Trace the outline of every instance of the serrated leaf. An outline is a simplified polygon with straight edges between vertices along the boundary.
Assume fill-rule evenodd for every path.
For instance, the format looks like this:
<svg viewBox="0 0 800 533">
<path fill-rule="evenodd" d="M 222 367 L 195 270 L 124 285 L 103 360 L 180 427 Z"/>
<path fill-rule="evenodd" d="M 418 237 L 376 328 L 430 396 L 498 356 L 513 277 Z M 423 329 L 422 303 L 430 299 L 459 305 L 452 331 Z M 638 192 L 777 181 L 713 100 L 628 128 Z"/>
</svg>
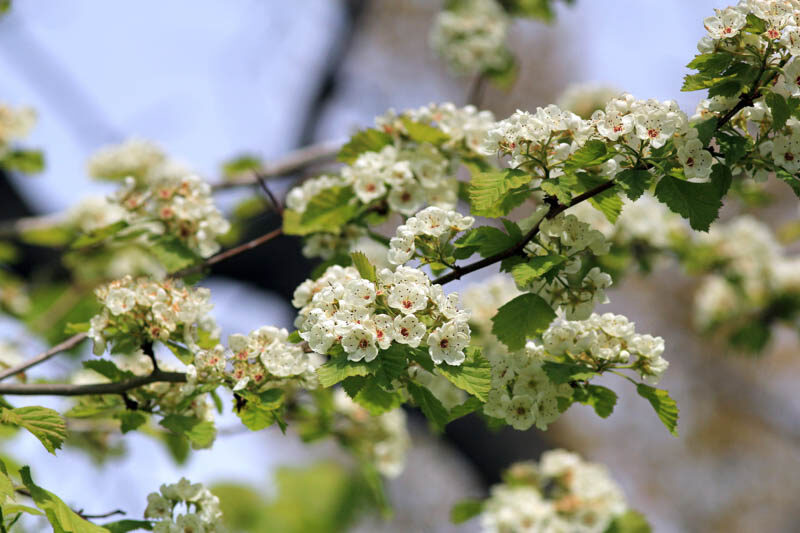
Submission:
<svg viewBox="0 0 800 533">
<path fill-rule="evenodd" d="M 154 240 L 148 249 L 170 274 L 194 265 L 202 260 L 199 256 L 177 237 L 168 235 L 164 235 Z"/>
<path fill-rule="evenodd" d="M 781 129 L 785 126 L 788 119 L 791 115 L 791 110 L 788 103 L 784 97 L 774 92 L 768 92 L 765 97 L 765 101 L 771 112 L 773 121 L 772 128 L 774 132 Z"/>
<path fill-rule="evenodd" d="M 727 132 L 717 132 L 716 136 L 716 140 L 725 159 L 726 165 L 731 167 L 744 158 L 747 154 L 748 150 L 752 149 L 753 143 L 739 134 L 731 134 Z"/>
<path fill-rule="evenodd" d="M 691 227 L 696 230 L 703 231 L 708 231 L 710 225 L 717 217 L 722 204 L 718 186 L 713 183 L 697 183 L 685 181 L 669 176 L 664 176 L 659 182 L 655 190 L 655 196 L 673 211 L 688 219 Z"/>
<path fill-rule="evenodd" d="M 514 279 L 518 286 L 526 286 L 534 280 L 542 276 L 566 260 L 566 256 L 551 254 L 544 256 L 536 256 L 523 263 L 516 264 L 511 268 L 511 272 Z"/>
<path fill-rule="evenodd" d="M 330 387 L 351 376 L 366 376 L 371 374 L 371 370 L 367 363 L 350 361 L 345 357 L 336 357 L 329 360 L 317 369 L 317 375 L 321 385 L 326 388 Z"/>
<path fill-rule="evenodd" d="M 141 412 L 137 411 L 131 411 L 128 410 L 115 414 L 115 418 L 119 419 L 121 423 L 120 427 L 122 434 L 135 430 L 146 422 L 147 422 L 147 416 Z"/>
<path fill-rule="evenodd" d="M 623 204 L 622 200 L 619 196 L 620 187 L 615 185 L 588 199 L 591 205 L 603 213 L 608 221 L 614 224 L 622 210 Z M 578 188 L 578 192 L 583 193 L 604 184 L 608 181 L 606 178 L 585 173 L 577 173 Z"/>
<path fill-rule="evenodd" d="M 637 383 L 636 388 L 638 394 L 649 401 L 661 421 L 665 425 L 672 435 L 677 436 L 677 425 L 679 413 L 676 402 L 670 397 L 668 391 L 660 389 L 641 383 Z"/>
<path fill-rule="evenodd" d="M 729 79 L 715 84 L 709 88 L 708 97 L 712 98 L 716 96 L 729 97 L 734 97 L 740 94 L 743 89 L 743 83 L 738 79 Z"/>
<path fill-rule="evenodd" d="M 436 367 L 438 372 L 454 385 L 460 389 L 465 391 L 474 396 L 483 402 L 487 401 L 489 393 L 491 389 L 491 366 L 488 360 L 481 353 L 481 349 L 474 347 L 468 347 L 465 351 L 466 356 L 465 360 L 461 365 L 457 366 L 442 364 Z"/>
<path fill-rule="evenodd" d="M 426 417 L 434 426 L 439 432 L 443 431 L 449 420 L 449 414 L 447 410 L 441 403 L 428 389 L 411 382 L 406 385 L 414 401 Z"/>
<path fill-rule="evenodd" d="M 377 416 L 392 410 L 400 406 L 404 399 L 396 392 L 387 392 L 379 386 L 374 379 L 371 380 L 367 379 L 354 396 L 354 401 L 366 409 L 372 416 Z"/>
<path fill-rule="evenodd" d="M 428 143 L 438 145 L 450 139 L 448 135 L 441 130 L 430 125 L 414 121 L 409 118 L 404 116 L 401 120 L 410 138 L 417 143 Z"/>
<path fill-rule="evenodd" d="M 651 533 L 652 530 L 646 519 L 638 512 L 633 510 L 629 510 L 624 513 L 615 517 L 603 533 Z"/>
<path fill-rule="evenodd" d="M 364 253 L 359 251 L 357 251 L 350 254 L 352 259 L 353 265 L 358 271 L 362 278 L 372 282 L 377 282 L 376 270 Z"/>
<path fill-rule="evenodd" d="M 527 338 L 537 335 L 544 331 L 556 316 L 551 306 L 536 294 L 526 293 L 515 298 L 499 308 L 497 313 L 492 319 L 493 324 L 492 333 L 512 351 L 521 350 L 525 345 Z"/>
<path fill-rule="evenodd" d="M 352 187 L 346 186 L 335 186 L 324 190 L 313 197 L 307 204 L 305 212 L 300 217 L 301 227 L 308 228 L 312 231 L 322 231 L 334 233 L 343 225 L 354 217 L 358 210 L 357 204 L 350 201 L 355 197 Z M 284 228 L 286 222 L 284 217 Z"/>
<path fill-rule="evenodd" d="M 455 504 L 451 510 L 450 519 L 453 524 L 460 524 L 470 520 L 475 517 L 481 514 L 483 510 L 483 502 L 476 500 L 465 500 Z"/>
<path fill-rule="evenodd" d="M 367 364 L 370 371 L 375 377 L 375 382 L 381 387 L 389 391 L 393 391 L 394 389 L 392 382 L 406 375 L 408 368 L 408 357 L 411 351 L 408 346 L 397 343 L 392 343 L 388 349 L 380 350 L 376 359 Z"/>
<path fill-rule="evenodd" d="M 635 201 L 652 185 L 654 176 L 648 170 L 640 169 L 626 169 L 615 175 L 615 180 L 630 200 Z"/>
<path fill-rule="evenodd" d="M 99 243 L 113 236 L 129 226 L 127 221 L 121 220 L 93 231 L 89 233 L 81 235 L 71 244 L 71 248 L 76 249 L 91 246 Z"/>
<path fill-rule="evenodd" d="M 614 156 L 614 152 L 609 150 L 604 141 L 594 140 L 589 140 L 582 147 L 568 157 L 563 166 L 567 172 L 583 169 L 599 165 L 610 159 Z"/>
<path fill-rule="evenodd" d="M 612 390 L 602 386 L 590 384 L 588 386 L 576 388 L 573 393 L 573 400 L 583 404 L 592 406 L 597 414 L 603 418 L 607 418 L 612 413 L 617 401 L 617 394 Z"/>
<path fill-rule="evenodd" d="M 453 244 L 458 249 L 462 249 L 468 254 L 459 258 L 466 258 L 473 253 L 477 252 L 483 257 L 487 257 L 495 254 L 515 245 L 518 241 L 496 227 L 490 226 L 479 226 L 468 231 Z"/>
<path fill-rule="evenodd" d="M 545 361 L 542 366 L 543 369 L 550 379 L 552 381 L 557 384 L 563 384 L 578 381 L 583 381 L 591 379 L 597 375 L 595 371 L 589 368 L 584 365 L 571 363 L 562 363 L 551 361 Z"/>
<path fill-rule="evenodd" d="M 570 175 L 547 179 L 542 181 L 540 185 L 541 189 L 548 195 L 556 198 L 561 205 L 569 205 L 572 199 L 572 193 L 576 182 L 574 174 L 570 174 Z"/>
<path fill-rule="evenodd" d="M 349 164 L 353 164 L 360 154 L 367 152 L 379 152 L 383 147 L 392 143 L 392 137 L 389 135 L 378 130 L 370 128 L 358 132 L 351 137 L 350 141 L 343 146 L 337 156 L 337 160 Z"/>
<path fill-rule="evenodd" d="M 163 427 L 178 435 L 185 435 L 192 443 L 195 447 L 204 448 L 210 446 L 213 442 L 216 436 L 216 429 L 211 421 L 202 421 L 196 417 L 172 414 L 163 418 L 159 423 Z"/>
<path fill-rule="evenodd" d="M 488 172 L 473 175 L 470 185 L 469 194 L 472 213 L 479 216 L 496 217 L 505 216 L 515 207 L 528 196 L 527 188 L 523 187 L 531 181 L 532 175 L 518 169 L 509 169 L 504 171 Z"/>
<path fill-rule="evenodd" d="M 39 509 L 45 512 L 48 520 L 56 533 L 108 533 L 106 529 L 91 523 L 82 518 L 54 494 L 36 485 L 32 480 L 29 467 L 25 466 L 20 469 L 20 476 L 23 483 L 30 493 L 31 497 Z"/>
<path fill-rule="evenodd" d="M 14 425 L 26 429 L 42 443 L 47 451 L 55 455 L 55 450 L 60 448 L 67 435 L 64 419 L 59 413 L 51 409 L 39 406 L 28 406 L 12 409 L 4 408 L 0 409 L 0 423 Z"/>
<path fill-rule="evenodd" d="M 697 70 L 702 73 L 710 75 L 720 74 L 730 65 L 734 58 L 731 54 L 723 52 L 715 52 L 697 55 L 686 67 Z"/>
<path fill-rule="evenodd" d="M 767 28 L 767 22 L 753 14 L 749 12 L 746 17 L 746 23 L 742 30 L 742 31 L 755 34 L 761 34 L 765 32 Z"/>
</svg>

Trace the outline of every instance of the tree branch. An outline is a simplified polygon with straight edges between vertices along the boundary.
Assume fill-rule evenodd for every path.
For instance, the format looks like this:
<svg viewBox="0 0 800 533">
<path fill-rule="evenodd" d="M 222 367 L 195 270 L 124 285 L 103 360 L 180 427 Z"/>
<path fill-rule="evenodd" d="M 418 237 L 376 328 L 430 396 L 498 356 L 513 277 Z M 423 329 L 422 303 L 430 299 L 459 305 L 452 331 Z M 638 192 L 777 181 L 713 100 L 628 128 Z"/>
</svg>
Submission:
<svg viewBox="0 0 800 533">
<path fill-rule="evenodd" d="M 80 385 L 68 384 L 0 384 L 0 395 L 43 396 L 70 396 L 122 394 L 130 390 L 150 384 L 159 382 L 174 383 L 185 383 L 187 379 L 186 373 L 178 372 L 155 371 L 145 376 L 141 376 L 118 382 Z"/>
<path fill-rule="evenodd" d="M 274 230 L 240 245 L 222 252 L 211 257 L 202 263 L 173 273 L 170 277 L 177 278 L 201 272 L 204 269 L 217 263 L 239 254 L 257 247 L 277 237 L 282 234 L 282 228 L 278 228 Z"/>
<path fill-rule="evenodd" d="M 17 374 L 21 373 L 30 368 L 41 363 L 62 352 L 70 349 L 77 345 L 87 337 L 87 333 L 79 333 L 67 339 L 61 343 L 34 357 L 17 366 L 8 369 L 0 373 L 0 381 Z"/>
</svg>

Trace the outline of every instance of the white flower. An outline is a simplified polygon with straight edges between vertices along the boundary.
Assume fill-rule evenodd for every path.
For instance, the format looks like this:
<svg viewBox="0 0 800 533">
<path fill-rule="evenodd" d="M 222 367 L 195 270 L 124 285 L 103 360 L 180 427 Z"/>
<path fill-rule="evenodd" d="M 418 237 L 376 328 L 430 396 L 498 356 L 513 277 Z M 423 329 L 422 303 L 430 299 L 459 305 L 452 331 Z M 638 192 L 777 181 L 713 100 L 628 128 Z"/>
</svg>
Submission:
<svg viewBox="0 0 800 533">
<path fill-rule="evenodd" d="M 746 23 L 746 19 L 745 15 L 733 7 L 730 7 L 723 10 L 716 9 L 716 15 L 708 17 L 703 21 L 705 27 L 711 37 L 718 40 L 736 36 Z"/>
<path fill-rule="evenodd" d="M 800 131 L 792 133 L 790 136 L 784 135 L 777 135 L 774 140 L 772 157 L 775 164 L 793 174 L 800 170 Z"/>
<path fill-rule="evenodd" d="M 341 344 L 348 356 L 348 360 L 355 361 L 365 360 L 367 362 L 373 361 L 379 352 L 376 346 L 376 334 L 364 326 L 355 324 L 349 330 L 341 339 Z"/>
<path fill-rule="evenodd" d="M 460 365 L 465 359 L 464 349 L 468 346 L 470 338 L 470 331 L 467 322 L 453 320 L 445 323 L 431 332 L 428 338 L 429 352 L 434 363 L 439 364 L 445 362 L 451 365 Z"/>
<path fill-rule="evenodd" d="M 393 322 L 393 337 L 395 341 L 402 344 L 406 344 L 414 348 L 418 347 L 427 331 L 425 325 L 418 320 L 416 316 L 412 315 L 397 315 Z"/>
<path fill-rule="evenodd" d="M 396 284 L 391 290 L 388 296 L 388 303 L 390 307 L 397 309 L 402 313 L 407 314 L 413 314 L 427 307 L 428 301 L 426 286 L 416 283 L 410 283 L 406 282 Z"/>
<path fill-rule="evenodd" d="M 696 139 L 691 139 L 678 148 L 678 158 L 683 166 L 685 175 L 687 179 L 706 179 L 711 173 L 711 168 L 713 163 L 713 159 L 711 155 L 703 146 L 700 140 Z"/>
</svg>

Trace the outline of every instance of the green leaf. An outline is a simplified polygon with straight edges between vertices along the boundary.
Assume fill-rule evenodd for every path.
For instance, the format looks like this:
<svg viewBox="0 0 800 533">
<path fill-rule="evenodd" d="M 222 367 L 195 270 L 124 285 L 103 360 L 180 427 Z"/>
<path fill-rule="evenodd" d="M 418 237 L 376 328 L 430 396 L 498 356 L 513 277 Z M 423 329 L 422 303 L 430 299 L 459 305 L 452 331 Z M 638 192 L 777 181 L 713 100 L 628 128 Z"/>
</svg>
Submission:
<svg viewBox="0 0 800 533">
<path fill-rule="evenodd" d="M 47 451 L 55 455 L 55 450 L 60 448 L 67 435 L 64 419 L 59 413 L 51 409 L 39 406 L 28 406 L 12 409 L 4 408 L 0 409 L 0 423 L 13 425 L 24 428 L 34 435 L 44 446 Z"/>
<path fill-rule="evenodd" d="M 551 254 L 544 256 L 536 256 L 525 262 L 514 265 L 511 270 L 512 275 L 518 286 L 526 286 L 534 280 L 542 276 L 566 260 L 566 256 Z"/>
<path fill-rule="evenodd" d="M 557 384 L 561 384 L 588 380 L 598 375 L 595 371 L 582 364 L 562 363 L 551 361 L 545 361 L 542 367 L 545 372 L 552 381 Z"/>
<path fill-rule="evenodd" d="M 492 319 L 493 324 L 492 333 L 512 351 L 520 350 L 524 347 L 528 337 L 537 335 L 544 331 L 556 316 L 552 308 L 539 296 L 529 293 L 525 293 L 515 298 L 499 308 L 497 313 Z"/>
<path fill-rule="evenodd" d="M 609 151 L 604 141 L 595 140 L 591 140 L 584 143 L 586 144 L 568 157 L 563 166 L 567 172 L 583 169 L 599 165 L 610 159 L 614 156 L 614 151 Z"/>
<path fill-rule="evenodd" d="M 592 406 L 597 414 L 603 418 L 607 418 L 612 413 L 617 401 L 617 394 L 612 390 L 602 386 L 589 384 L 588 386 L 576 388 L 573 393 L 573 400 L 583 404 Z"/>
<path fill-rule="evenodd" d="M 762 19 L 751 13 L 748 13 L 746 17 L 746 24 L 742 31 L 755 34 L 762 34 L 766 31 L 767 27 L 767 22 Z"/>
<path fill-rule="evenodd" d="M 629 510 L 624 513 L 614 518 L 611 523 L 603 533 L 651 533 L 652 529 L 642 514 L 633 510 Z"/>
<path fill-rule="evenodd" d="M 334 186 L 320 192 L 309 200 L 300 222 L 305 226 L 313 227 L 323 231 L 334 232 L 353 217 L 358 209 L 356 204 L 350 201 L 355 197 L 352 187 L 348 186 Z"/>
<path fill-rule="evenodd" d="M 11 6 L 11 0 L 0 0 L 0 16 L 4 15 L 10 10 Z"/>
<path fill-rule="evenodd" d="M 708 145 L 716 130 L 718 122 L 717 117 L 713 117 L 706 120 L 699 122 L 693 126 L 698 130 L 698 138 L 704 146 L 708 146 Z"/>
<path fill-rule="evenodd" d="M 282 406 L 284 401 L 284 392 L 280 389 L 270 389 L 260 393 L 239 393 L 246 401 L 243 407 L 237 411 L 237 414 L 247 428 L 253 431 L 257 431 L 265 428 L 277 421 L 276 410 Z"/>
<path fill-rule="evenodd" d="M 116 414 L 115 418 L 119 419 L 121 423 L 120 429 L 123 434 L 135 430 L 142 425 L 147 422 L 147 416 L 141 412 L 137 411 L 131 411 L 127 410 Z"/>
<path fill-rule="evenodd" d="M 673 436 L 677 436 L 678 408 L 676 402 L 671 398 L 666 390 L 660 389 L 641 383 L 637 383 L 636 388 L 639 395 L 648 400 L 656 412 L 659 418 Z"/>
<path fill-rule="evenodd" d="M 98 373 L 112 381 L 121 381 L 133 378 L 136 375 L 130 371 L 121 369 L 112 361 L 104 359 L 94 359 L 82 362 L 83 367 Z"/>
<path fill-rule="evenodd" d="M 498 217 L 507 215 L 521 196 L 528 197 L 527 187 L 523 190 L 518 189 L 531 182 L 532 175 L 517 169 L 509 169 L 504 171 L 488 172 L 473 175 L 470 185 L 469 193 L 472 213 L 479 216 Z M 510 204 L 506 201 L 510 196 Z"/>
<path fill-rule="evenodd" d="M 15 171 L 27 174 L 39 173 L 43 171 L 45 166 L 44 154 L 38 150 L 30 150 L 16 149 L 10 151 L 4 155 L 0 161 L 0 165 L 4 166 L 11 171 Z"/>
<path fill-rule="evenodd" d="M 152 531 L 154 527 L 152 522 L 143 520 L 125 519 L 105 524 L 101 525 L 111 533 L 127 533 L 131 531 L 143 530 Z"/>
<path fill-rule="evenodd" d="M 366 409 L 372 416 L 377 416 L 401 406 L 403 399 L 397 392 L 388 392 L 382 389 L 376 382 L 376 380 L 372 379 L 365 382 L 360 388 L 353 399 L 357 403 Z"/>
<path fill-rule="evenodd" d="M 731 97 L 739 95 L 743 89 L 743 83 L 738 79 L 728 79 L 712 86 L 708 92 L 708 97 L 713 98 L 714 96 Z"/>
<path fill-rule="evenodd" d="M 483 501 L 473 500 L 465 500 L 455 504 L 451 510 L 450 519 L 453 524 L 460 524 L 470 520 L 483 512 Z"/>
<path fill-rule="evenodd" d="M 487 257 L 495 254 L 515 245 L 517 240 L 496 227 L 490 226 L 479 226 L 468 231 L 454 243 L 456 248 L 465 251 L 461 254 L 457 254 L 457 258 L 465 258 L 477 252 L 483 257 Z"/>
<path fill-rule="evenodd" d="M 175 272 L 194 265 L 202 259 L 183 242 L 177 237 L 168 235 L 164 235 L 154 240 L 148 249 L 165 268 L 170 273 Z"/>
<path fill-rule="evenodd" d="M 454 366 L 446 364 L 442 364 L 436 367 L 439 373 L 454 385 L 474 396 L 483 402 L 487 401 L 489 393 L 491 389 L 491 366 L 488 360 L 482 356 L 480 348 L 474 347 L 468 347 L 465 352 L 466 354 L 466 360 L 459 366 Z"/>
<path fill-rule="evenodd" d="M 184 435 L 191 441 L 194 446 L 201 448 L 206 448 L 212 444 L 216 436 L 216 429 L 211 421 L 202 421 L 195 417 L 174 414 L 170 414 L 162 419 L 159 424 L 177 435 Z"/>
<path fill-rule="evenodd" d="M 526 17 L 536 19 L 546 23 L 551 23 L 555 18 L 555 13 L 551 4 L 553 0 L 512 0 L 506 3 L 510 15 L 518 17 Z"/>
<path fill-rule="evenodd" d="M 449 422 L 453 421 L 467 415 L 479 410 L 483 408 L 484 402 L 473 396 L 469 396 L 464 402 L 463 404 L 453 407 L 450 411 Z"/>
<path fill-rule="evenodd" d="M 765 97 L 765 101 L 771 112 L 773 120 L 772 129 L 776 131 L 781 129 L 785 126 L 788 119 L 791 115 L 791 111 L 789 105 L 784 97 L 774 92 L 768 92 Z"/>
<path fill-rule="evenodd" d="M 368 367 L 375 376 L 377 385 L 389 391 L 395 390 L 392 383 L 395 380 L 407 375 L 408 365 L 408 357 L 412 350 L 410 347 L 397 343 L 392 343 L 388 349 L 380 350 L 376 359 L 368 363 Z"/>
<path fill-rule="evenodd" d="M 722 131 L 716 133 L 716 140 L 725 159 L 726 165 L 731 167 L 744 158 L 749 150 L 753 148 L 753 143 L 738 133 L 732 134 Z"/>
<path fill-rule="evenodd" d="M 303 340 L 299 333 L 299 330 L 294 330 L 287 336 L 287 341 L 293 344 L 298 344 L 302 342 L 303 342 Z"/>
<path fill-rule="evenodd" d="M 225 178 L 232 178 L 243 173 L 250 172 L 257 172 L 261 170 L 263 166 L 262 160 L 256 155 L 248 154 L 244 154 L 235 157 L 224 162 L 222 166 L 222 173 Z"/>
<path fill-rule="evenodd" d="M 74 238 L 74 232 L 63 226 L 48 226 L 44 227 L 27 229 L 22 231 L 19 236 L 20 240 L 26 243 L 38 246 L 55 247 L 65 246 Z"/>
<path fill-rule="evenodd" d="M 364 253 L 359 251 L 357 251 L 350 254 L 353 262 L 353 266 L 357 269 L 362 278 L 363 278 L 374 283 L 377 282 L 376 270 Z"/>
<path fill-rule="evenodd" d="M 360 154 L 367 152 L 379 152 L 383 147 L 392 143 L 392 137 L 386 133 L 370 128 L 358 132 L 351 137 L 350 141 L 342 147 L 337 157 L 339 161 L 349 164 L 353 164 Z"/>
<path fill-rule="evenodd" d="M 654 176 L 648 170 L 640 169 L 626 169 L 615 175 L 615 180 L 630 200 L 634 201 L 641 197 L 644 192 L 649 189 L 653 182 Z"/>
<path fill-rule="evenodd" d="M 716 164 L 712 169 L 710 177 L 711 183 L 716 186 L 717 192 L 721 198 L 726 195 L 732 183 L 733 178 L 731 169 L 726 165 L 720 164 Z"/>
<path fill-rule="evenodd" d="M 514 84 L 518 76 L 519 71 L 519 67 L 514 57 L 509 51 L 504 49 L 502 50 L 503 58 L 503 62 L 498 62 L 498 66 L 486 69 L 483 73 L 495 86 L 501 89 L 506 90 L 510 89 Z"/>
<path fill-rule="evenodd" d="M 129 226 L 128 222 L 122 220 L 93 231 L 87 234 L 80 235 L 71 245 L 72 249 L 82 248 L 94 245 L 106 240 Z"/>
<path fill-rule="evenodd" d="M 620 187 L 615 185 L 588 199 L 591 205 L 603 213 L 606 218 L 613 224 L 615 223 L 622 210 L 623 204 L 622 200 L 619 196 Z M 606 178 L 585 173 L 579 173 L 577 176 L 578 185 L 577 192 L 583 193 L 604 184 L 609 181 Z"/>
<path fill-rule="evenodd" d="M 336 357 L 329 360 L 317 369 L 317 375 L 322 386 L 327 388 L 332 386 L 351 376 L 367 376 L 371 374 L 371 370 L 367 363 L 350 361 L 345 357 Z"/>
<path fill-rule="evenodd" d="M 401 118 L 401 120 L 408 133 L 408 136 L 414 141 L 418 143 L 428 143 L 438 145 L 448 140 L 451 137 L 439 129 L 427 124 L 416 122 L 405 116 Z"/>
<path fill-rule="evenodd" d="M 185 347 L 173 341 L 169 340 L 165 343 L 163 343 L 181 362 L 187 365 L 193 363 L 194 359 L 194 355 L 192 351 Z"/>
<path fill-rule="evenodd" d="M 719 75 L 730 65 L 734 58 L 731 54 L 723 52 L 715 52 L 697 55 L 686 67 L 697 70 L 708 75 Z"/>
<path fill-rule="evenodd" d="M 701 231 L 708 231 L 710 225 L 718 216 L 719 210 L 722 205 L 718 185 L 714 183 L 697 183 L 685 181 L 669 176 L 664 176 L 659 182 L 655 190 L 655 196 L 673 211 L 688 219 L 692 228 Z"/>
<path fill-rule="evenodd" d="M 36 485 L 32 480 L 29 467 L 25 466 L 20 469 L 20 476 L 23 483 L 30 493 L 31 497 L 39 509 L 45 512 L 48 520 L 56 533 L 108 533 L 106 529 L 91 523 L 82 518 L 54 494 Z"/>
<path fill-rule="evenodd" d="M 426 388 L 420 386 L 410 381 L 407 385 L 408 390 L 414 401 L 426 417 L 434 426 L 438 431 L 442 432 L 449 420 L 449 414 L 447 410 L 435 396 Z"/>
</svg>

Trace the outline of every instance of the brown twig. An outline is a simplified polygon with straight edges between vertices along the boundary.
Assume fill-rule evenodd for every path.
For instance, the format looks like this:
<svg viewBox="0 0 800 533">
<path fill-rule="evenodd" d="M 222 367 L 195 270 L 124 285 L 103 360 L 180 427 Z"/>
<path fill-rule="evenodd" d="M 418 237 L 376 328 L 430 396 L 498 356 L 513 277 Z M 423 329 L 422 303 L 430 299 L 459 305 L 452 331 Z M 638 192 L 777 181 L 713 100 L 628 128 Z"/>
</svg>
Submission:
<svg viewBox="0 0 800 533">
<path fill-rule="evenodd" d="M 118 382 L 78 385 L 68 384 L 0 384 L 0 395 L 12 395 L 31 396 L 35 395 L 50 396 L 70 396 L 122 394 L 130 390 L 146 385 L 159 382 L 174 383 L 185 383 L 187 379 L 186 373 L 178 372 L 155 371 L 145 376 L 141 376 Z"/>
<path fill-rule="evenodd" d="M 77 345 L 87 337 L 87 333 L 78 333 L 44 352 L 14 367 L 8 369 L 0 373 L 0 381 L 17 374 L 21 373 L 30 368 L 41 363 L 62 352 L 70 349 Z"/>
<path fill-rule="evenodd" d="M 277 237 L 282 234 L 282 229 L 278 228 L 252 240 L 222 252 L 211 257 L 205 261 L 197 265 L 173 273 L 170 277 L 177 278 L 201 272 L 204 269 L 215 264 L 234 256 L 257 247 Z"/>
</svg>

